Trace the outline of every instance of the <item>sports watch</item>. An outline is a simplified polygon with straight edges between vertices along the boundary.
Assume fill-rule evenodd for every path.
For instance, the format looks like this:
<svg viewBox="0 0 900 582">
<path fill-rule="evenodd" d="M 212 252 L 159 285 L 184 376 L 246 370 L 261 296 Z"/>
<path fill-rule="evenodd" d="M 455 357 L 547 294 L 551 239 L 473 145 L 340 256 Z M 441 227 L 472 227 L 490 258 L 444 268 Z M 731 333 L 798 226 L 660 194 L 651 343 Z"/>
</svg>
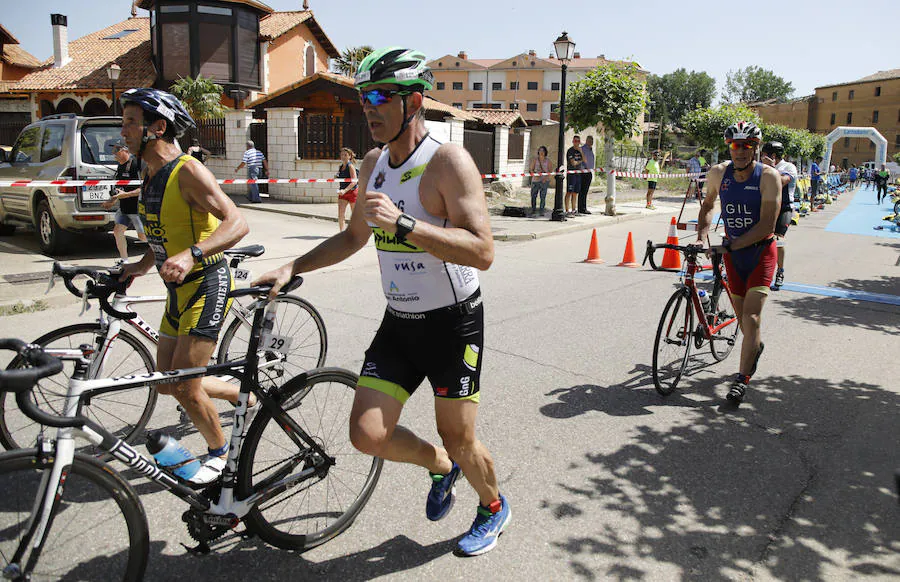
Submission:
<svg viewBox="0 0 900 582">
<path fill-rule="evenodd" d="M 193 244 L 190 248 L 191 255 L 197 264 L 203 260 L 203 251 L 198 247 Z"/>
<path fill-rule="evenodd" d="M 416 224 L 416 219 L 409 215 L 401 212 L 396 222 L 396 238 L 401 242 L 405 241 L 406 236 L 413 230 Z"/>
</svg>

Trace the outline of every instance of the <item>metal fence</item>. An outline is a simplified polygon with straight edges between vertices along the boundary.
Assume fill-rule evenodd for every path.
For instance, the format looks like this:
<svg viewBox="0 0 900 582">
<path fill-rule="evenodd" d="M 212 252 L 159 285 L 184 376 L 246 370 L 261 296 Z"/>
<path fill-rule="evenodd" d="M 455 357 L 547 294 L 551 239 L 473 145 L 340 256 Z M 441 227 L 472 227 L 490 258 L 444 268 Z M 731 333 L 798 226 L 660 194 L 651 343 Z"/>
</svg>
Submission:
<svg viewBox="0 0 900 582">
<path fill-rule="evenodd" d="M 339 158 L 341 148 L 347 147 L 353 150 L 357 157 L 361 157 L 377 145 L 371 136 L 365 119 L 350 120 L 336 119 L 329 115 L 319 114 L 301 115 L 298 119 L 298 137 L 297 154 L 300 159 L 321 160 L 335 160 Z"/>
<path fill-rule="evenodd" d="M 225 122 L 225 118 L 219 119 L 209 119 L 197 121 L 197 127 L 189 129 L 179 141 L 185 148 L 189 147 L 195 138 L 199 140 L 201 146 L 209 150 L 212 155 L 226 155 Z"/>
<path fill-rule="evenodd" d="M 12 146 L 22 129 L 27 126 L 30 122 L 24 118 L 22 119 L 0 119 L 0 145 L 5 145 Z"/>
</svg>

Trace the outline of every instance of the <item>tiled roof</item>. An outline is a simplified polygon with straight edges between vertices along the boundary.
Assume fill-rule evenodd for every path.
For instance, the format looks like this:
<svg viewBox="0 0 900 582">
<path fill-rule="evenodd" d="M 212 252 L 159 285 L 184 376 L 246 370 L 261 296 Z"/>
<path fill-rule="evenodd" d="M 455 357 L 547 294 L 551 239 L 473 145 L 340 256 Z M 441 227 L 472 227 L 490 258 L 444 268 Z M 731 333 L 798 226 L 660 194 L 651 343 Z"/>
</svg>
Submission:
<svg viewBox="0 0 900 582">
<path fill-rule="evenodd" d="M 820 86 L 815 89 L 824 89 L 832 87 L 842 86 L 868 82 L 881 81 L 900 78 L 900 69 L 892 69 L 888 70 L 884 70 L 857 80 Z"/>
<path fill-rule="evenodd" d="M 107 73 L 107 67 L 115 62 L 123 69 L 116 86 L 123 88 L 150 86 L 157 78 L 152 63 L 148 17 L 133 17 L 70 42 L 68 49 L 70 62 L 59 68 L 52 68 L 53 58 L 49 59 L 43 68 L 27 75 L 14 85 L 14 90 L 52 90 L 109 89 L 110 83 Z M 136 31 L 121 38 L 109 39 L 104 38 L 128 29 Z"/>
<path fill-rule="evenodd" d="M 277 38 L 312 17 L 312 11 L 290 11 L 286 12 L 275 12 L 265 17 L 260 20 L 260 36 L 267 40 L 271 40 Z"/>
<path fill-rule="evenodd" d="M 479 109 L 471 108 L 467 110 L 479 118 L 484 123 L 490 125 L 503 125 L 512 127 L 517 124 L 525 127 L 527 123 L 522 117 L 518 110 L 502 109 Z"/>
<path fill-rule="evenodd" d="M 265 13 L 272 13 L 273 9 L 264 3 L 254 0 L 219 0 L 225 2 L 245 5 L 256 9 Z M 136 4 L 137 7 L 150 11 L 155 5 L 157 0 L 137 0 Z"/>
<path fill-rule="evenodd" d="M 428 111 L 438 111 L 449 115 L 455 118 L 465 121 L 480 121 L 477 116 L 470 112 L 464 111 L 452 106 L 445 104 L 430 97 L 426 96 L 424 100 L 424 108 Z"/>
<path fill-rule="evenodd" d="M 0 24 L 0 43 L 5 44 L 18 44 L 19 42 L 7 29 Z"/>
<path fill-rule="evenodd" d="M 504 61 L 506 59 L 466 59 L 471 63 L 487 68 L 489 68 L 499 63 Z"/>
<path fill-rule="evenodd" d="M 32 55 L 23 49 L 17 44 L 3 44 L 2 61 L 7 64 L 18 67 L 29 68 L 37 68 L 41 66 L 41 62 Z"/>
</svg>

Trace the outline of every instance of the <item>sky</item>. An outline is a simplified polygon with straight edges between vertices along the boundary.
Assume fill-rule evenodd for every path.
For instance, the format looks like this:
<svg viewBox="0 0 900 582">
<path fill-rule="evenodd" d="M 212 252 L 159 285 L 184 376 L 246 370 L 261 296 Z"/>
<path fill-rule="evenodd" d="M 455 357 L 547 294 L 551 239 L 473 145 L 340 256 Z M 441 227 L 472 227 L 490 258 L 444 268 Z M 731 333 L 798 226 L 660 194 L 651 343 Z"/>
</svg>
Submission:
<svg viewBox="0 0 900 582">
<path fill-rule="evenodd" d="M 757 2 L 642 0 L 570 0 L 562 4 L 545 0 L 519 0 L 511 2 L 459 0 L 308 0 L 318 22 L 338 50 L 359 45 L 383 46 L 396 45 L 416 48 L 432 58 L 465 51 L 470 58 L 506 58 L 531 49 L 546 57 L 552 50 L 552 43 L 565 29 L 583 57 L 637 60 L 645 70 L 661 75 L 679 68 L 706 72 L 716 79 L 720 98 L 728 72 L 754 65 L 769 69 L 793 84 L 796 97 L 813 94 L 814 87 L 852 81 L 885 69 L 900 68 L 900 0 L 860 0 L 837 2 L 830 0 L 762 0 Z M 70 39 L 75 39 L 130 17 L 131 0 L 0 0 L 0 23 L 18 39 L 22 47 L 42 61 L 52 55 L 50 13 L 67 14 Z M 279 11 L 302 9 L 302 0 L 260 0 Z M 149 13 L 138 9 L 139 17 Z"/>
</svg>

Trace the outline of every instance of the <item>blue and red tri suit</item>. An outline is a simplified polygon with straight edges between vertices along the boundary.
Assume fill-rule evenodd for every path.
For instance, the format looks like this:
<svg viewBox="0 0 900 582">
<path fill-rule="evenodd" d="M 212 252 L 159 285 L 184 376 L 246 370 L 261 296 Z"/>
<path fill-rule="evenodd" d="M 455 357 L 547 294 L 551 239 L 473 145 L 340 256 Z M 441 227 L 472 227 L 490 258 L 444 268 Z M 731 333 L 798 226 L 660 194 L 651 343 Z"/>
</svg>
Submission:
<svg viewBox="0 0 900 582">
<path fill-rule="evenodd" d="M 762 201 L 760 185 L 764 165 L 756 161 L 750 178 L 744 182 L 735 181 L 733 163 L 729 163 L 725 170 L 719 190 L 722 217 L 727 237 L 733 240 L 749 231 L 760 221 Z M 725 265 L 732 294 L 743 297 L 753 288 L 767 294 L 772 282 L 777 261 L 777 251 L 775 239 L 771 236 L 748 247 L 733 251 L 725 255 Z"/>
</svg>

